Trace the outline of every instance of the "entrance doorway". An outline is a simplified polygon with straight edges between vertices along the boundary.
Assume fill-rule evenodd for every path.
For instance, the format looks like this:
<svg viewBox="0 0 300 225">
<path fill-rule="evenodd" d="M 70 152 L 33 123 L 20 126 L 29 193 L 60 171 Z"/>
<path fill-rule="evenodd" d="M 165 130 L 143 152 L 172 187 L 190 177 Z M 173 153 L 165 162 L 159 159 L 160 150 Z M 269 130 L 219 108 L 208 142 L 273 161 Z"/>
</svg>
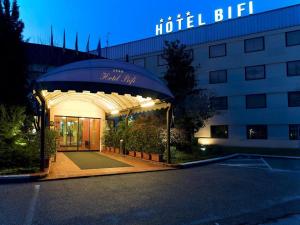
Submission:
<svg viewBox="0 0 300 225">
<path fill-rule="evenodd" d="M 59 134 L 59 151 L 100 151 L 100 119 L 98 118 L 69 117 L 65 116 L 55 116 L 55 129 Z"/>
</svg>

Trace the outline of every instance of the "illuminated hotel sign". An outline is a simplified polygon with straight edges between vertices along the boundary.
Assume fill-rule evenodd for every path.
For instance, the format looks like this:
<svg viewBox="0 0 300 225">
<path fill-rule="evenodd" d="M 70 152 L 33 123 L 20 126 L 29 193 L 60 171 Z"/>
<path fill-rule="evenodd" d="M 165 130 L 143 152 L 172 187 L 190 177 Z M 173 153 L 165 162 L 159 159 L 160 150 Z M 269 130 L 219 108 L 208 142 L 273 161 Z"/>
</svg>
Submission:
<svg viewBox="0 0 300 225">
<path fill-rule="evenodd" d="M 121 84 L 132 85 L 136 83 L 137 79 L 137 77 L 133 74 L 128 73 L 122 70 L 116 69 L 111 70 L 113 71 L 103 71 L 100 76 L 100 80 L 104 81 L 108 81 L 112 83 L 117 83 Z"/>
<path fill-rule="evenodd" d="M 206 25 L 202 12 L 197 15 L 192 15 L 192 13 L 188 11 L 185 17 L 184 17 L 180 14 L 178 14 L 176 19 L 174 19 L 170 16 L 169 15 L 167 22 L 163 19 L 164 18 L 160 19 L 160 24 L 156 25 L 156 36 L 161 35 L 165 33 L 171 33 L 175 31 L 181 31 L 179 30 L 194 28 L 194 27 Z M 253 1 L 248 1 L 250 2 L 246 2 L 238 4 L 234 7 L 232 6 L 228 6 L 226 10 L 221 8 L 214 10 L 214 15 L 213 15 L 215 23 L 220 22 L 227 19 L 231 19 L 234 17 L 240 17 L 246 15 L 250 15 L 254 13 L 254 6 Z"/>
</svg>

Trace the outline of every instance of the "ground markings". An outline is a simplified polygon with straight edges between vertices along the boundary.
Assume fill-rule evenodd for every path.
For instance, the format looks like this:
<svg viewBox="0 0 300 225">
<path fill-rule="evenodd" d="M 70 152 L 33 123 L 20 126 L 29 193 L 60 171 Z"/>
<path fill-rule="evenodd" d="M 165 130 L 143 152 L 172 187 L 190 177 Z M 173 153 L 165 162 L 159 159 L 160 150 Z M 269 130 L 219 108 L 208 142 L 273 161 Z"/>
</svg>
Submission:
<svg viewBox="0 0 300 225">
<path fill-rule="evenodd" d="M 40 189 L 40 185 L 34 185 L 34 189 L 33 196 L 31 200 L 28 208 L 28 212 L 27 212 L 25 220 L 24 225 L 31 225 L 33 221 L 36 205 Z"/>
<path fill-rule="evenodd" d="M 261 158 L 238 158 L 234 159 L 231 159 L 221 163 L 218 164 L 224 166 L 237 167 L 256 168 L 261 169 L 271 169 L 271 167 Z"/>
<path fill-rule="evenodd" d="M 296 173 L 300 173 L 300 169 L 292 169 L 286 166 L 285 164 L 290 164 L 285 161 L 292 159 L 281 158 L 283 159 L 279 159 L 283 161 L 281 164 L 277 165 L 272 165 L 272 163 L 268 162 L 269 157 L 265 157 L 253 156 L 254 157 L 248 156 L 249 157 L 244 156 L 246 157 L 240 157 L 232 159 L 230 159 L 218 164 L 218 165 L 232 167 L 250 168 L 259 169 L 263 169 L 268 170 L 272 172 Z M 299 162 L 300 164 L 300 159 Z"/>
</svg>

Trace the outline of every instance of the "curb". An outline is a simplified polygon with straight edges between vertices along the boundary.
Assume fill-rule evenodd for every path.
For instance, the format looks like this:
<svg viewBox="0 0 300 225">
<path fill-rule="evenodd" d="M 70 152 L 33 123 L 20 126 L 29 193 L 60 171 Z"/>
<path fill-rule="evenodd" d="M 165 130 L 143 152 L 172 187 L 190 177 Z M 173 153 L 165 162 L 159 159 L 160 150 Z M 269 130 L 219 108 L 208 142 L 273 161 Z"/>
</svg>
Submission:
<svg viewBox="0 0 300 225">
<path fill-rule="evenodd" d="M 48 175 L 49 171 L 48 169 L 47 171 L 33 174 L 15 175 L 8 175 L 0 176 L 0 184 L 7 183 L 16 183 L 27 182 L 36 181 L 40 179 L 44 178 Z"/>
<path fill-rule="evenodd" d="M 149 173 L 158 172 L 171 171 L 176 169 L 172 168 L 169 168 L 167 169 L 160 169 L 144 171 L 140 171 L 124 172 L 120 173 L 104 174 L 99 174 L 83 175 L 67 177 L 60 177 L 47 179 L 41 179 L 37 181 L 39 182 L 46 182 L 57 181 L 64 180 L 81 179 L 88 178 L 99 177 L 116 176 L 124 175 L 137 174 Z"/>
<path fill-rule="evenodd" d="M 178 167 L 182 169 L 189 168 L 193 167 L 202 166 L 213 163 L 218 162 L 224 161 L 229 159 L 234 158 L 240 155 L 241 154 L 235 153 L 237 154 L 234 154 L 222 157 L 208 159 L 206 160 L 195 161 L 186 163 L 182 163 L 178 164 Z"/>
<path fill-rule="evenodd" d="M 18 183 L 27 182 L 37 181 L 43 178 L 47 177 L 50 171 L 52 160 L 51 158 L 49 162 L 49 167 L 43 172 L 39 172 L 31 174 L 13 175 L 4 175 L 0 176 L 0 184 L 14 183 Z"/>
</svg>

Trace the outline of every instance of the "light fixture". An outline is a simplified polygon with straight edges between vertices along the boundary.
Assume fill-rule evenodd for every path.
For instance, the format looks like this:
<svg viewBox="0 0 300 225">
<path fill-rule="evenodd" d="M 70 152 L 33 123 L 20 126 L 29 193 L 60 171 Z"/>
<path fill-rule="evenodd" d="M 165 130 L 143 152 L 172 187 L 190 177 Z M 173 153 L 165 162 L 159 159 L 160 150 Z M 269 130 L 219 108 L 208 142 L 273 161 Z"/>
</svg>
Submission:
<svg viewBox="0 0 300 225">
<path fill-rule="evenodd" d="M 45 96 L 46 98 L 47 92 L 47 90 L 42 90 L 41 92 L 44 98 Z"/>
<path fill-rule="evenodd" d="M 115 115 L 119 114 L 119 110 L 115 110 L 111 111 L 112 116 L 113 115 Z"/>
<path fill-rule="evenodd" d="M 150 101 L 148 102 L 142 103 L 141 106 L 142 108 L 146 108 L 151 107 L 155 105 L 155 102 L 154 101 Z"/>
<path fill-rule="evenodd" d="M 201 151 L 206 151 L 207 148 L 204 146 L 202 146 L 200 147 Z"/>
</svg>

